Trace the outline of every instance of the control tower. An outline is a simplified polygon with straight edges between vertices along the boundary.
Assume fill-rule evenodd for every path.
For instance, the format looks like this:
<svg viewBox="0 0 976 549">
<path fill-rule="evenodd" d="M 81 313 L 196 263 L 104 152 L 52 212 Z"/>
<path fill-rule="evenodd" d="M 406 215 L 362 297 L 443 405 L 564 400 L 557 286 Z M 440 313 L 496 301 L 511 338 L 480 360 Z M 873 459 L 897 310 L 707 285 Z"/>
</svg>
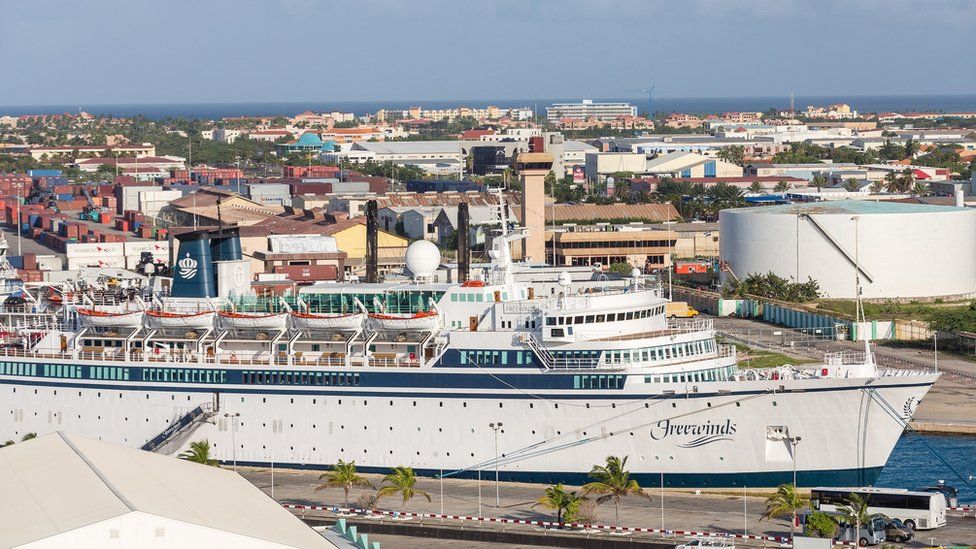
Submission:
<svg viewBox="0 0 976 549">
<path fill-rule="evenodd" d="M 521 204 L 522 224 L 528 231 L 528 236 L 522 241 L 523 249 L 522 260 L 542 263 L 546 262 L 545 207 L 545 196 L 544 181 L 547 174 L 552 170 L 553 156 L 547 153 L 530 152 L 518 154 L 516 161 L 516 169 L 519 175 L 522 186 L 522 199 Z"/>
</svg>

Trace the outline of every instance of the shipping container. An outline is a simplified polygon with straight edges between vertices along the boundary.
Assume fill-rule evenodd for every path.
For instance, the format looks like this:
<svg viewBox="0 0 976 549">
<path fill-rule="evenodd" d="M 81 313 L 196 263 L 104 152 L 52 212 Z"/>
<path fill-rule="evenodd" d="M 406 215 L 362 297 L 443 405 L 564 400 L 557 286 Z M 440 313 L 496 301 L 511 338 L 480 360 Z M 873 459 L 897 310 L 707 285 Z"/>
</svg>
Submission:
<svg viewBox="0 0 976 549">
<path fill-rule="evenodd" d="M 272 270 L 276 273 L 287 274 L 289 279 L 302 282 L 307 281 L 338 280 L 338 270 L 336 265 L 291 265 L 289 266 L 275 266 Z"/>
</svg>

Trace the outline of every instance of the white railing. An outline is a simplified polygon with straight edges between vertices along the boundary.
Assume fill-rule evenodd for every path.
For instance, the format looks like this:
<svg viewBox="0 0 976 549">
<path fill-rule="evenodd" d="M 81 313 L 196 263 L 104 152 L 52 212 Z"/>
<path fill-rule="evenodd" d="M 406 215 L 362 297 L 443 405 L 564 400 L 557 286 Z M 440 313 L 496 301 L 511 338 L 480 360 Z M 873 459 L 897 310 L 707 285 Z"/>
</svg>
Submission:
<svg viewBox="0 0 976 549">
<path fill-rule="evenodd" d="M 594 338 L 598 341 L 626 341 L 640 339 L 649 339 L 657 337 L 670 336 L 699 332 L 713 331 L 714 327 L 714 323 L 712 319 L 698 319 L 682 322 L 669 323 L 667 328 L 653 331 L 624 334 L 613 336 Z"/>
</svg>

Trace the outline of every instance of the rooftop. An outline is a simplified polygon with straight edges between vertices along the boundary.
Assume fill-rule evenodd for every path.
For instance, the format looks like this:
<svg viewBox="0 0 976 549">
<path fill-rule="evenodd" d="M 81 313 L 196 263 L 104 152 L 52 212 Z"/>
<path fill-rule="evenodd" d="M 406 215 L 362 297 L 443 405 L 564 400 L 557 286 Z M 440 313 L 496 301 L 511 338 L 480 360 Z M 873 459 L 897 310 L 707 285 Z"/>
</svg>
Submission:
<svg viewBox="0 0 976 549">
<path fill-rule="evenodd" d="M 141 512 L 191 524 L 292 547 L 334 547 L 330 543 L 235 472 L 192 463 L 162 455 L 60 432 L 56 432 L 0 449 L 0 486 L 5 523 L 18 526 L 0 529 L 0 547 L 19 546 L 135 512 Z"/>
<path fill-rule="evenodd" d="M 759 214 L 854 214 L 858 215 L 875 214 L 947 213 L 951 212 L 968 211 L 976 212 L 976 210 L 951 206 L 947 206 L 923 204 L 910 204 L 888 201 L 852 200 L 842 200 L 838 201 L 789 204 L 748 209 L 743 211 L 750 213 Z"/>
</svg>

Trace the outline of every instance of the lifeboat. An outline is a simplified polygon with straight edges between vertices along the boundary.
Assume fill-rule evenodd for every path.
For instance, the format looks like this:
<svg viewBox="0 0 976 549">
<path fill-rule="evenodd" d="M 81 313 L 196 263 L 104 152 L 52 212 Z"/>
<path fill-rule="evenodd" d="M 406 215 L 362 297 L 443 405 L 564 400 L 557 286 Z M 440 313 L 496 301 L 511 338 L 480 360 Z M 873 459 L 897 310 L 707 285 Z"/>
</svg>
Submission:
<svg viewBox="0 0 976 549">
<path fill-rule="evenodd" d="M 240 312 L 222 311 L 218 313 L 221 325 L 225 329 L 248 329 L 271 330 L 285 330 L 288 323 L 289 313 L 285 312 L 275 313 L 252 313 Z"/>
<path fill-rule="evenodd" d="M 485 282 L 478 280 L 470 280 L 461 284 L 461 287 L 466 287 L 464 288 L 473 287 L 485 287 Z"/>
<path fill-rule="evenodd" d="M 336 314 L 320 314 L 292 312 L 291 317 L 292 326 L 296 331 L 313 330 L 330 330 L 351 331 L 360 328 L 365 316 L 363 313 Z"/>
<path fill-rule="evenodd" d="M 141 310 L 127 311 L 107 311 L 85 308 L 78 308 L 77 312 L 82 325 L 89 327 L 123 327 L 134 328 L 141 327 L 145 312 Z"/>
<path fill-rule="evenodd" d="M 373 313 L 369 314 L 369 319 L 370 325 L 373 329 L 381 331 L 432 331 L 437 328 L 439 320 L 439 314 L 435 311 L 428 311 L 411 314 L 383 314 Z"/>
<path fill-rule="evenodd" d="M 215 315 L 217 314 L 213 311 L 208 311 L 193 313 L 182 313 L 162 311 L 147 311 L 146 315 L 149 325 L 156 328 L 175 328 L 198 329 L 208 329 L 213 327 Z"/>
</svg>

